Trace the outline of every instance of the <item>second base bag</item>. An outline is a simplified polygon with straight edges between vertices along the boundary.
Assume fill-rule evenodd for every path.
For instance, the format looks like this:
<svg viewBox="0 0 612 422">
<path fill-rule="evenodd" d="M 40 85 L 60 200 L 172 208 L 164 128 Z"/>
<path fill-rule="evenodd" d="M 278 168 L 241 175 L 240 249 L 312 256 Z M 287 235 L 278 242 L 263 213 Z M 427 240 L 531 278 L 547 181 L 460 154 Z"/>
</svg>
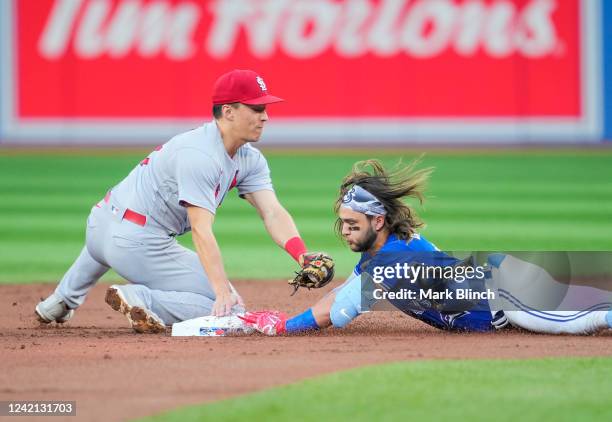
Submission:
<svg viewBox="0 0 612 422">
<path fill-rule="evenodd" d="M 235 315 L 222 317 L 208 316 L 196 318 L 176 323 L 172 325 L 172 336 L 198 336 L 213 337 L 230 335 L 249 334 L 255 331 L 254 329 L 245 325 L 243 321 Z"/>
</svg>

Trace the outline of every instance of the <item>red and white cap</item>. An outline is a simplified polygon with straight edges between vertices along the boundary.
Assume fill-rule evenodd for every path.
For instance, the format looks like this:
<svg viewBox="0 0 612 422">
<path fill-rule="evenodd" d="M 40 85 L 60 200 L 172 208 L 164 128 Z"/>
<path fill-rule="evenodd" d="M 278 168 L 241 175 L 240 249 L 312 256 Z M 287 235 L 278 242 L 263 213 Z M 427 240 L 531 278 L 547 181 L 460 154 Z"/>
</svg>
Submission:
<svg viewBox="0 0 612 422">
<path fill-rule="evenodd" d="M 268 94 L 267 87 L 263 79 L 256 73 L 250 70 L 234 70 L 220 76 L 215 83 L 213 89 L 212 101 L 213 105 L 236 103 L 241 103 L 249 105 L 258 105 L 267 104 L 284 101 L 283 99 Z"/>
</svg>

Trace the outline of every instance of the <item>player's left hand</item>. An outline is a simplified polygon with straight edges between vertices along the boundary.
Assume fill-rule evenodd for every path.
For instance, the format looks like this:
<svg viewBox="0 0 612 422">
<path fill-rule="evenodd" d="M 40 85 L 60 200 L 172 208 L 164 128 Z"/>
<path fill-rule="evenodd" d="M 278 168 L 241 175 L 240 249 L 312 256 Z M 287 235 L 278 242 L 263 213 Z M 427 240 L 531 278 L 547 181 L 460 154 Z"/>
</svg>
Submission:
<svg viewBox="0 0 612 422">
<path fill-rule="evenodd" d="M 271 336 L 286 333 L 286 327 L 287 315 L 283 312 L 272 310 L 264 310 L 262 311 L 248 312 L 242 316 L 238 315 L 238 317 L 242 320 L 249 326 L 264 334 Z"/>
</svg>

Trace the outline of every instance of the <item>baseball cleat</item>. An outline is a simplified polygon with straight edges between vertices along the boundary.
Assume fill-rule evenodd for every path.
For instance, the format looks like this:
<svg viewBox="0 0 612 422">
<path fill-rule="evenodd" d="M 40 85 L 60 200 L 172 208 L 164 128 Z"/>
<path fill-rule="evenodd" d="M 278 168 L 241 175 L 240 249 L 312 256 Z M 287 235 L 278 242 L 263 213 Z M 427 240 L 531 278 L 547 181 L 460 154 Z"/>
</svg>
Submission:
<svg viewBox="0 0 612 422">
<path fill-rule="evenodd" d="M 61 323 L 66 323 L 74 314 L 74 309 L 69 309 L 62 299 L 56 293 L 52 293 L 48 298 L 39 302 L 35 309 L 35 314 L 39 322 L 47 324 L 52 322 Z"/>
<path fill-rule="evenodd" d="M 156 315 L 151 311 L 143 307 L 130 305 L 126 299 L 119 286 L 113 285 L 108 288 L 106 293 L 105 300 L 113 310 L 117 311 L 125 315 L 134 331 L 141 333 L 163 333 L 166 329 L 164 322 Z"/>
</svg>

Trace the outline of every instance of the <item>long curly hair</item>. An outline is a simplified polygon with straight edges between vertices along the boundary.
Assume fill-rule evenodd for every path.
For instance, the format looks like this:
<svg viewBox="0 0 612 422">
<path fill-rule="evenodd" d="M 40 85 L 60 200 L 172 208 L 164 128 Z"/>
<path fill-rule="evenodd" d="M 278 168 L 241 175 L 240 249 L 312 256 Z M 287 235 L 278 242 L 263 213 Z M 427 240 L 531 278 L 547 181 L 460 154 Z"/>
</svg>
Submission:
<svg viewBox="0 0 612 422">
<path fill-rule="evenodd" d="M 337 215 L 342 203 L 343 197 L 354 185 L 358 185 L 372 194 L 383 204 L 387 212 L 385 219 L 385 225 L 391 233 L 404 240 L 410 239 L 418 228 L 422 227 L 424 224 L 411 207 L 402 201 L 403 198 L 412 197 L 417 199 L 421 205 L 425 201 L 424 192 L 426 183 L 433 170 L 432 167 L 419 170 L 415 169 L 421 160 L 421 157 L 404 166 L 400 162 L 388 172 L 379 160 L 373 159 L 362 161 L 355 163 L 350 173 L 343 179 L 339 191 L 339 195 L 334 206 L 334 210 Z M 342 221 L 338 219 L 335 225 L 335 231 L 342 238 Z"/>
</svg>

